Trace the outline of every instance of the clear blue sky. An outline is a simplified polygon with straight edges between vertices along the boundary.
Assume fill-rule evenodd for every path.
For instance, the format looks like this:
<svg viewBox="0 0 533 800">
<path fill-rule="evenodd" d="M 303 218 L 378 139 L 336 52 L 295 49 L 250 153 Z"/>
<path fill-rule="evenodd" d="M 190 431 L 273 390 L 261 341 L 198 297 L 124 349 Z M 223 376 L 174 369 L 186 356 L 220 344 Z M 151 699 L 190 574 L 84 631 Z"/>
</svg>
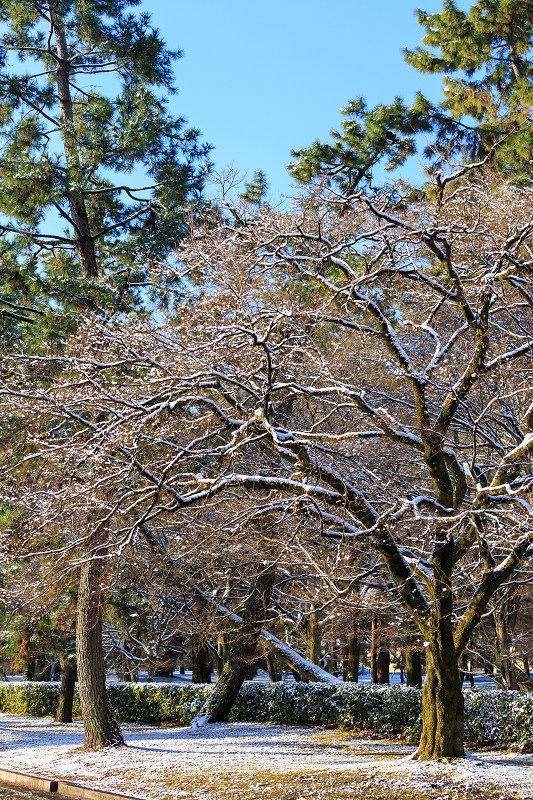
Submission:
<svg viewBox="0 0 533 800">
<path fill-rule="evenodd" d="M 144 5 L 169 46 L 184 50 L 184 57 L 176 63 L 176 81 L 180 94 L 171 100 L 173 112 L 187 117 L 190 124 L 201 129 L 205 139 L 214 145 L 213 159 L 218 170 L 232 164 L 251 178 L 256 168 L 266 170 L 273 197 L 292 190 L 286 166 L 292 149 L 309 144 L 316 138 L 324 139 L 341 120 L 339 109 L 355 96 L 365 95 L 370 105 L 391 101 L 397 94 L 410 101 L 418 89 L 434 99 L 440 98 L 440 78 L 421 75 L 404 63 L 401 52 L 403 46 L 417 47 L 423 33 L 415 18 L 416 0 L 269 0 L 145 0 Z M 429 0 L 421 5 L 428 12 L 442 9 L 442 0 Z M 416 174 L 416 164 L 410 168 Z"/>
</svg>

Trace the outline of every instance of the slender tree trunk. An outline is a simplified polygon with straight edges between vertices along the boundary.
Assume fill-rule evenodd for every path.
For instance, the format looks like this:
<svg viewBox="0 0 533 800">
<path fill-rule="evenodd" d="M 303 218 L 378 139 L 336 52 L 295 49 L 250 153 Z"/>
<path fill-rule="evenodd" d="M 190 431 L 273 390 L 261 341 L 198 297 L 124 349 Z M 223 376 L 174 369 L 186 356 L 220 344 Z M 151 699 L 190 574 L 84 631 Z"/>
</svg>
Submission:
<svg viewBox="0 0 533 800">
<path fill-rule="evenodd" d="M 507 603 L 502 603 L 500 608 L 494 612 L 494 616 L 496 637 L 496 647 L 498 664 L 503 678 L 508 689 L 514 690 L 518 688 L 518 683 L 516 671 L 511 655 L 511 638 L 508 627 L 507 620 L 508 611 L 507 607 Z"/>
<path fill-rule="evenodd" d="M 309 649 L 309 660 L 316 665 L 320 665 L 321 661 L 321 628 L 318 613 L 314 607 L 309 616 L 309 624 L 307 634 Z"/>
<path fill-rule="evenodd" d="M 109 702 L 106 689 L 104 657 L 102 643 L 102 593 L 101 586 L 103 567 L 101 559 L 87 560 L 81 567 L 77 614 L 76 636 L 79 694 L 85 733 L 84 749 L 94 750 L 110 746 L 124 746 L 124 740 L 119 726 Z"/>
<path fill-rule="evenodd" d="M 375 612 L 372 612 L 371 629 L 371 647 L 370 658 L 371 684 L 378 683 L 378 647 L 379 625 L 378 618 Z"/>
<path fill-rule="evenodd" d="M 530 672 L 529 659 L 527 654 L 522 657 L 523 669 L 526 678 L 530 680 Z"/>
<path fill-rule="evenodd" d="M 353 633 L 348 642 L 348 660 L 345 680 L 348 682 L 358 682 L 359 676 L 360 655 L 361 649 L 361 641 L 359 636 L 355 633 Z"/>
<path fill-rule="evenodd" d="M 59 657 L 62 674 L 59 696 L 59 701 L 55 717 L 55 721 L 59 723 L 72 723 L 72 712 L 76 678 L 76 664 L 70 659 L 64 656 Z"/>
<path fill-rule="evenodd" d="M 72 187 L 71 183 L 81 183 L 83 176 L 78 147 L 73 129 L 73 103 L 70 88 L 70 71 L 71 67 L 67 43 L 63 25 L 60 19 L 53 15 L 53 21 L 57 55 L 59 60 L 56 68 L 58 97 L 63 123 L 61 131 L 67 165 L 67 188 L 71 219 L 74 227 L 74 235 L 75 247 L 80 264 L 87 277 L 95 277 L 98 273 L 97 262 L 94 241 L 90 228 L 85 201 L 81 190 Z"/>
<path fill-rule="evenodd" d="M 247 601 L 243 616 L 243 624 L 232 641 L 231 654 L 213 691 L 197 717 L 193 721 L 193 725 L 201 725 L 210 723 L 226 721 L 240 689 L 244 681 L 247 669 L 254 659 L 257 643 L 263 626 L 275 579 L 274 569 L 263 572 L 258 578 Z"/>
</svg>

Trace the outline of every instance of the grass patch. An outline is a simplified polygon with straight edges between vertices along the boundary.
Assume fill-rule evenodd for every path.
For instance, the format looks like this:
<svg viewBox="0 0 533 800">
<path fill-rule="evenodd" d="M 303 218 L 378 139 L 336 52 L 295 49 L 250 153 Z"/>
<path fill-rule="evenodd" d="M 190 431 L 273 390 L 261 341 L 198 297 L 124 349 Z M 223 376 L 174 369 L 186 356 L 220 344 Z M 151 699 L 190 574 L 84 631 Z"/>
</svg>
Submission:
<svg viewBox="0 0 533 800">
<path fill-rule="evenodd" d="M 201 798 L 209 800 L 499 800 L 502 796 L 500 792 L 457 787 L 450 782 L 439 781 L 439 785 L 427 786 L 419 790 L 403 785 L 392 779 L 388 781 L 380 776 L 330 771 L 297 771 L 293 773 L 268 771 L 259 771 L 252 773 L 219 773 L 215 775 L 206 773 L 194 773 L 189 775 L 178 773 L 158 778 L 159 791 L 164 787 L 169 788 L 165 800 L 197 800 Z"/>
</svg>

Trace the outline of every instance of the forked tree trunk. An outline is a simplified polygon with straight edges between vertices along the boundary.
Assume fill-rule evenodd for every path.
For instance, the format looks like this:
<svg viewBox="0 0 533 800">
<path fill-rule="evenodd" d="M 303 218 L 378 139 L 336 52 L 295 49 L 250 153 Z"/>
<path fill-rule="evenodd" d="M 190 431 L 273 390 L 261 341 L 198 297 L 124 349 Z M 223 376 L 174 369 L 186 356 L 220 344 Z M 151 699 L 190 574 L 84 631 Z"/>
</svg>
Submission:
<svg viewBox="0 0 533 800">
<path fill-rule="evenodd" d="M 103 567 L 101 559 L 86 561 L 81 567 L 78 597 L 76 637 L 79 695 L 85 734 L 84 748 L 94 750 L 106 747 L 124 745 L 124 740 L 119 726 L 109 702 L 106 689 L 104 657 L 102 643 L 102 593 L 101 586 Z"/>
<path fill-rule="evenodd" d="M 74 661 L 64 656 L 60 656 L 59 659 L 62 672 L 62 676 L 60 688 L 58 705 L 55 717 L 55 721 L 59 723 L 72 723 L 72 712 L 76 678 L 76 666 Z"/>
<path fill-rule="evenodd" d="M 230 658 L 224 667 L 216 686 L 192 724 L 196 726 L 226 721 L 240 689 L 244 681 L 247 669 L 253 661 L 257 645 L 274 585 L 275 573 L 273 569 L 264 572 L 258 578 L 247 601 L 243 615 L 243 624 L 232 642 Z"/>
<path fill-rule="evenodd" d="M 449 648 L 440 647 L 436 656 L 432 651 L 428 646 L 426 653 L 426 674 L 422 695 L 422 737 L 415 757 L 421 760 L 431 760 L 445 758 L 464 757 L 464 703 L 457 657 L 453 646 Z"/>
</svg>

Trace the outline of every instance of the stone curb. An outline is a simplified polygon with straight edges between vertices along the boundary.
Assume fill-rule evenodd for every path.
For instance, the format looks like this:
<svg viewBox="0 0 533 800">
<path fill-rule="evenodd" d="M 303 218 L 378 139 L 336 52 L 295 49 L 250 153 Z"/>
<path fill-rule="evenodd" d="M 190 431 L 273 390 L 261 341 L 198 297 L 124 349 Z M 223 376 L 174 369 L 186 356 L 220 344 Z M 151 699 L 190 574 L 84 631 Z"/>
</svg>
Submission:
<svg viewBox="0 0 533 800">
<path fill-rule="evenodd" d="M 38 776 L 1 769 L 0 770 L 0 782 L 4 782 L 13 786 L 54 794 L 64 797 L 72 798 L 76 800 L 139 800 L 139 797 L 135 797 L 123 794 L 104 791 L 90 788 L 66 781 L 45 779 Z"/>
</svg>

